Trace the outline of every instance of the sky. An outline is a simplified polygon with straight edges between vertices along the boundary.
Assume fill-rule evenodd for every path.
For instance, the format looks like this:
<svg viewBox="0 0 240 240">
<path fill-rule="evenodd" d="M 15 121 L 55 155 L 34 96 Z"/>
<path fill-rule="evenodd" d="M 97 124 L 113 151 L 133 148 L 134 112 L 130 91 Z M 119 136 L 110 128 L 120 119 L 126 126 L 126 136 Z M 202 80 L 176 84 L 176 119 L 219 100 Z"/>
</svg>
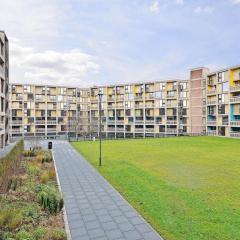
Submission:
<svg viewBox="0 0 240 240">
<path fill-rule="evenodd" d="M 212 70 L 224 67 L 240 64 L 240 0 L 23 0 L 0 0 L 0 30 L 4 30 L 9 38 L 10 52 L 10 82 L 21 83 L 50 84 L 84 87 L 99 85 L 113 84 L 152 80 L 185 79 L 189 78 L 189 69 L 202 66 L 208 67 Z"/>
</svg>

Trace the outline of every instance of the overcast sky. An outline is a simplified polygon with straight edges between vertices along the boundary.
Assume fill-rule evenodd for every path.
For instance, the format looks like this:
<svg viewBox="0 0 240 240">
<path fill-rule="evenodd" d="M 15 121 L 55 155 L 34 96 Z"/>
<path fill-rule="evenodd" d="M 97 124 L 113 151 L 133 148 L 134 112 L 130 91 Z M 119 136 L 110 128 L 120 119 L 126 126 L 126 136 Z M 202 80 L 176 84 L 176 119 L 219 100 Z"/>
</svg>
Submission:
<svg viewBox="0 0 240 240">
<path fill-rule="evenodd" d="M 177 78 L 188 78 L 190 68 L 201 66 L 206 66 L 214 69 L 231 65 L 240 64 L 240 0 L 106 0 L 0 0 L 0 29 L 6 32 L 10 42 L 10 82 L 70 85 L 82 87 L 102 84 L 149 80 Z"/>
</svg>

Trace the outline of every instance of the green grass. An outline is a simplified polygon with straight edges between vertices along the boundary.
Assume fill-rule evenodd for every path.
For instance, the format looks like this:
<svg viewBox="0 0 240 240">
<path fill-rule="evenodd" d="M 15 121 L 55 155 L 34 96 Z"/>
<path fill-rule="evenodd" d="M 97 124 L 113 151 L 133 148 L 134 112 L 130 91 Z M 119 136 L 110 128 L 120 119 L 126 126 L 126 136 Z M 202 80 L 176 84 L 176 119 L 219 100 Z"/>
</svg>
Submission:
<svg viewBox="0 0 240 240">
<path fill-rule="evenodd" d="M 180 138 L 157 139 L 123 140 L 107 141 L 103 142 L 103 167 L 98 167 L 99 142 L 76 142 L 72 144 L 85 158 L 101 172 L 144 217 L 165 239 L 212 239 L 240 239 L 240 141 L 236 139 L 219 138 L 211 137 L 178 137 Z"/>
</svg>

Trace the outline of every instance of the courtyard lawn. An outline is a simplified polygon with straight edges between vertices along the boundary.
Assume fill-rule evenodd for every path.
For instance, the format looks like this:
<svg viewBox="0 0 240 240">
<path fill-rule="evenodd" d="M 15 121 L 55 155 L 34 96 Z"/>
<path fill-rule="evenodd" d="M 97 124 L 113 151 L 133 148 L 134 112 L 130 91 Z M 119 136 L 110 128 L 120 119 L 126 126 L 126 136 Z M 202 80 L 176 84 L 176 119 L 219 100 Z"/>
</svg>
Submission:
<svg viewBox="0 0 240 240">
<path fill-rule="evenodd" d="M 194 239 L 192 240 L 201 239 L 240 239 L 240 140 L 214 137 L 181 137 L 177 138 L 146 139 L 136 140 L 120 140 L 104 141 L 102 145 L 103 149 L 103 166 L 98 168 L 99 142 L 77 142 L 71 143 L 75 148 L 110 181 L 113 186 L 121 192 L 121 193 L 142 215 L 161 235 L 165 239 Z"/>
</svg>

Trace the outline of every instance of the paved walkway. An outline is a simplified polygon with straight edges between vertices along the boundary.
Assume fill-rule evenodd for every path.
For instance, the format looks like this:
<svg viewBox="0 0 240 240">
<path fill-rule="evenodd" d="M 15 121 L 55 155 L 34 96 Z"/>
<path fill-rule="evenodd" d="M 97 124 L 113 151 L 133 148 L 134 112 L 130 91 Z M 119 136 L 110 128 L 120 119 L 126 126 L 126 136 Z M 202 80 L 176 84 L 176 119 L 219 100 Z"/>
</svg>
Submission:
<svg viewBox="0 0 240 240">
<path fill-rule="evenodd" d="M 163 240 L 150 226 L 121 196 L 83 157 L 74 150 L 68 142 L 54 141 L 53 144 L 53 152 L 61 188 L 63 193 L 67 218 L 72 240 L 83 240 L 92 239 L 113 240 L 117 239 L 134 240 Z"/>
</svg>

